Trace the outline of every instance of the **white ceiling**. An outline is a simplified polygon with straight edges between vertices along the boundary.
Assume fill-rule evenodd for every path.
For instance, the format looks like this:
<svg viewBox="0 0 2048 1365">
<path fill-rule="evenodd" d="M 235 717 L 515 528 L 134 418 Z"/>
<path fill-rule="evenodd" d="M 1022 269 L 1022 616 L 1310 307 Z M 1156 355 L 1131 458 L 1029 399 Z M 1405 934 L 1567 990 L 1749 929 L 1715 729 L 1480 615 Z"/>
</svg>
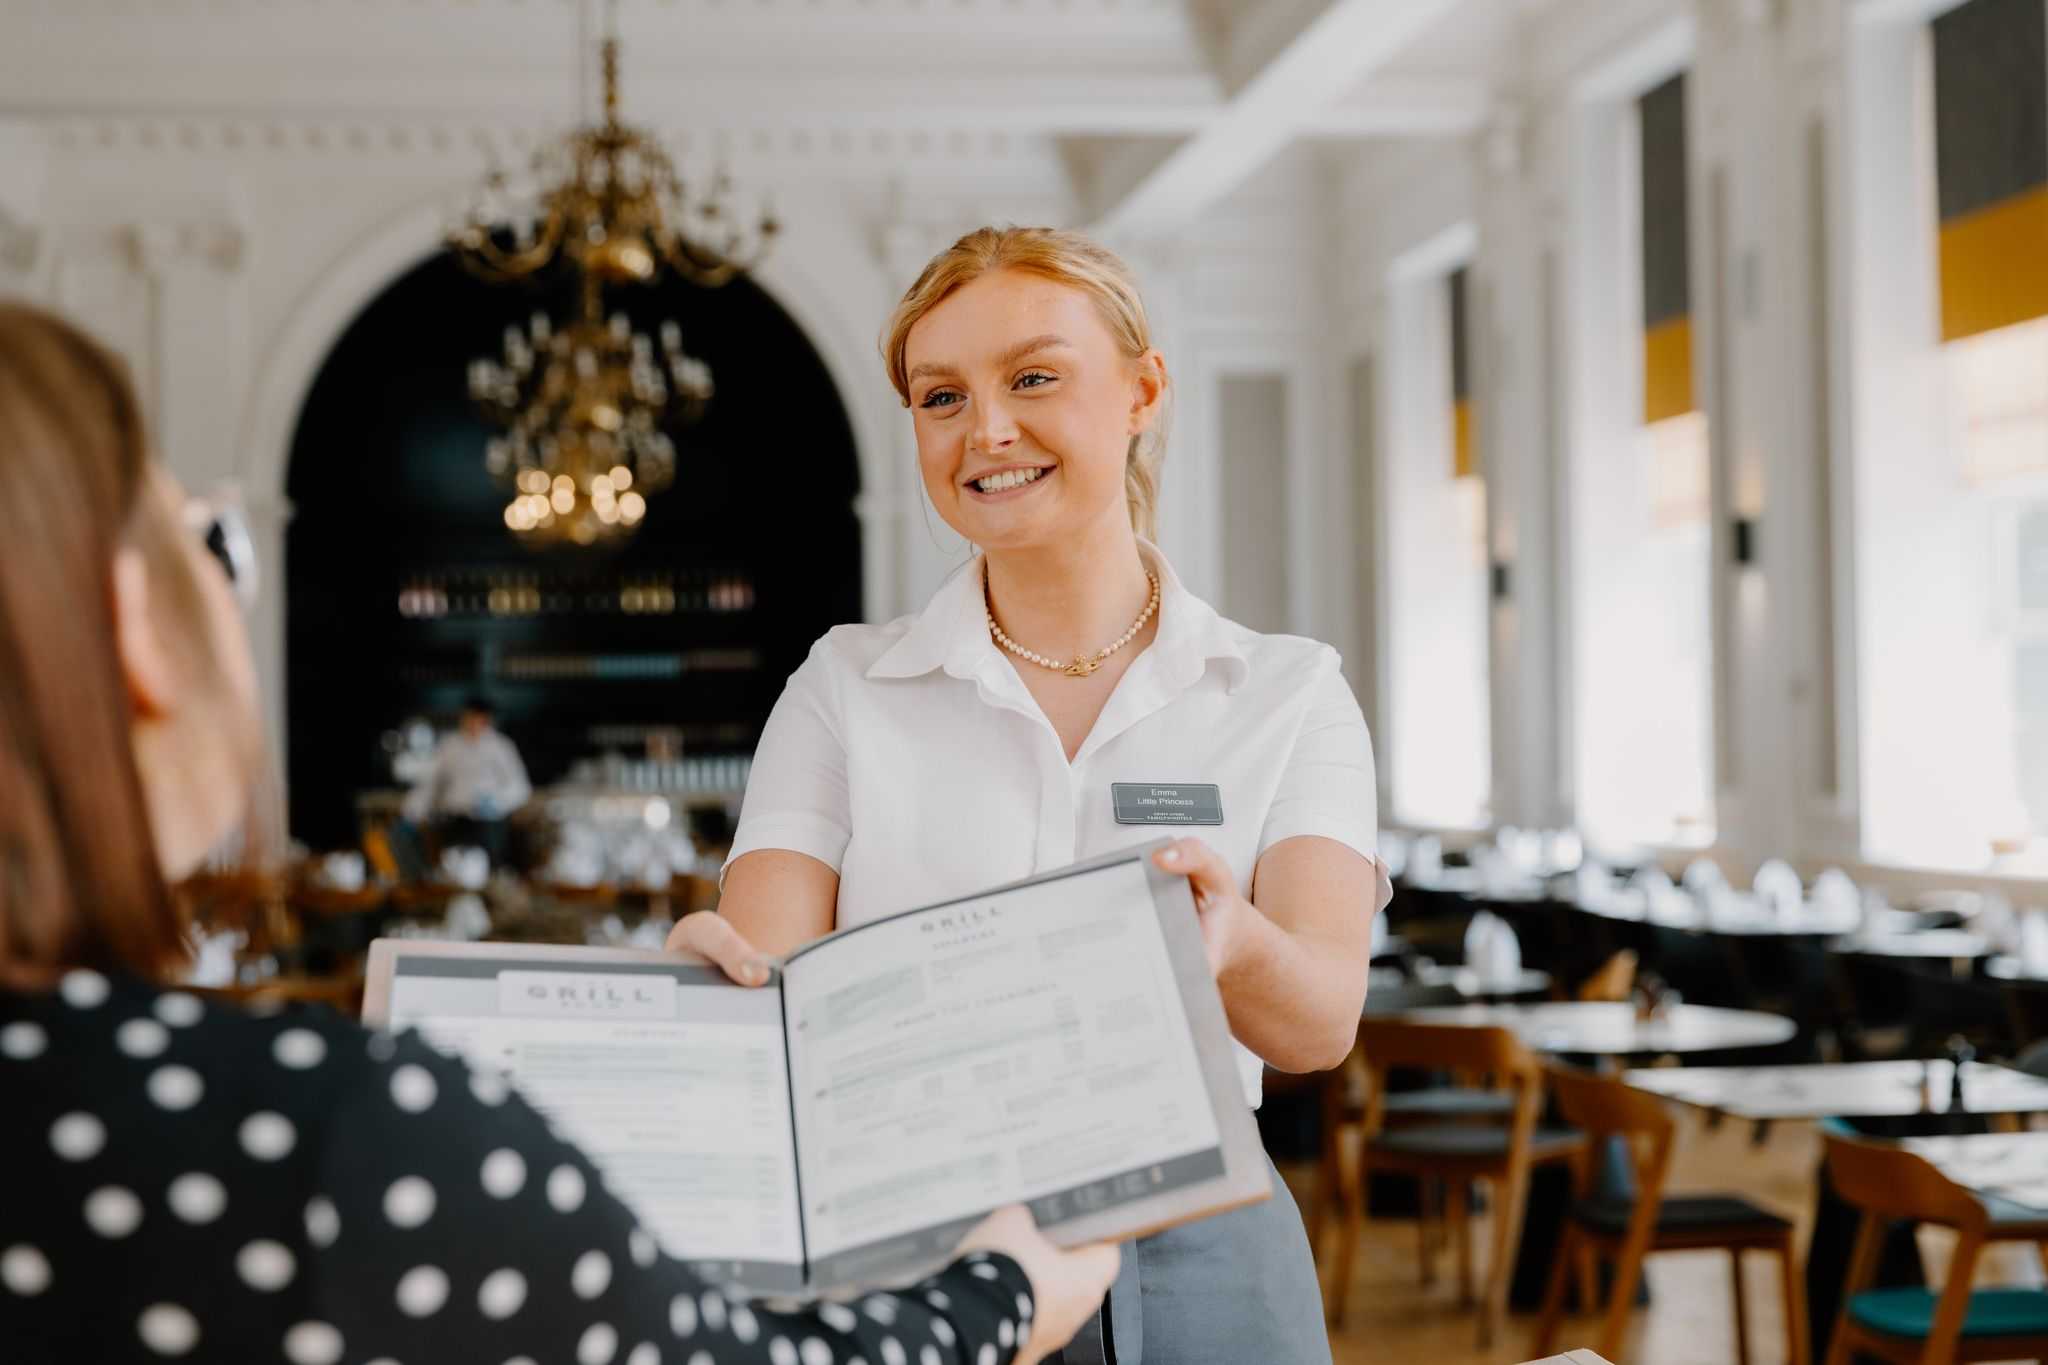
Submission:
<svg viewBox="0 0 2048 1365">
<path fill-rule="evenodd" d="M 619 0 L 627 116 L 673 136 L 687 129 L 743 151 L 765 139 L 814 150 L 822 171 L 867 139 L 975 157 L 1000 148 L 1035 166 L 1057 168 L 1090 221 L 1138 235 L 1171 232 L 1300 138 L 1367 139 L 1465 135 L 1476 128 L 1513 72 L 1525 26 L 1546 0 Z M 59 121 L 76 128 L 110 120 L 335 122 L 367 128 L 520 126 L 543 132 L 577 113 L 578 61 L 603 24 L 604 0 L 0 0 L 0 117 Z"/>
</svg>

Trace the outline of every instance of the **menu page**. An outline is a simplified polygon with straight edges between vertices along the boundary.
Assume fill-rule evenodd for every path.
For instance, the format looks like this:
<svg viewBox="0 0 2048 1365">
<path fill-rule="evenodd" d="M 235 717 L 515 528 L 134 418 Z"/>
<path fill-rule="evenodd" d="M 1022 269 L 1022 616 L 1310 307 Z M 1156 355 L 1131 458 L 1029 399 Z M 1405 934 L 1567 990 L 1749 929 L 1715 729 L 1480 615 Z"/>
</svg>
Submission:
<svg viewBox="0 0 2048 1365">
<path fill-rule="evenodd" d="M 400 956 L 392 981 L 389 1027 L 415 1026 L 436 1046 L 463 1056 L 478 1072 L 501 1074 L 603 1170 L 608 1185 L 635 1210 L 670 1255 L 697 1263 L 705 1273 L 759 1292 L 795 1292 L 805 1279 L 779 991 L 733 988 L 715 969 L 691 964 L 587 964 L 518 958 Z"/>
<path fill-rule="evenodd" d="M 804 1207 L 815 1285 L 850 1284 L 943 1254 L 965 1223 L 1001 1203 L 1029 1201 L 1041 1226 L 1218 1176 L 1224 1163 L 1216 1119 L 1141 860 L 1135 859 L 851 929 L 793 957 L 785 974 Z"/>
</svg>

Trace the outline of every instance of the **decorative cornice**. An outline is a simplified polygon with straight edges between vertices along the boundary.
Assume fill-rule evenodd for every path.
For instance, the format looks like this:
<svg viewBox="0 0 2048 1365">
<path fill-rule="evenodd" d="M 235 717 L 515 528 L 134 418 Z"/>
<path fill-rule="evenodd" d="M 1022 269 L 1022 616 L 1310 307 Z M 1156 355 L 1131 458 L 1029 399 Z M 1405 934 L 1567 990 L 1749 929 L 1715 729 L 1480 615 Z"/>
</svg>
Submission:
<svg viewBox="0 0 2048 1365">
<path fill-rule="evenodd" d="M 153 275 L 179 263 L 197 261 L 229 274 L 239 270 L 245 257 L 245 234 L 239 226 L 219 220 L 200 220 L 177 222 L 153 220 L 126 225 L 119 233 L 119 244 L 137 272 Z"/>
</svg>

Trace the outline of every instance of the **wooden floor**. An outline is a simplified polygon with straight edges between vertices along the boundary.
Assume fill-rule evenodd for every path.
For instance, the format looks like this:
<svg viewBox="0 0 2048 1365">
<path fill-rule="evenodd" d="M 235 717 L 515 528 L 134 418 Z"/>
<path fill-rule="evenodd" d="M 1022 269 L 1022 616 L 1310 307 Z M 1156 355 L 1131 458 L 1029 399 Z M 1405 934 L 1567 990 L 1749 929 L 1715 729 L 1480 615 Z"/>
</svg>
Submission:
<svg viewBox="0 0 2048 1365">
<path fill-rule="evenodd" d="M 1488 1350 L 1477 1349 L 1474 1310 L 1459 1306 L 1453 1269 L 1447 1258 L 1433 1287 L 1420 1285 L 1414 1225 L 1404 1220 L 1376 1226 L 1369 1221 L 1360 1249 L 1344 1326 L 1330 1337 L 1335 1365 L 1509 1365 L 1532 1357 L 1533 1315 L 1511 1315 L 1504 1339 Z M 1776 1124 L 1762 1147 L 1753 1146 L 1749 1125 L 1727 1122 L 1711 1132 L 1694 1123 L 1684 1126 L 1670 1186 L 1672 1193 L 1738 1192 L 1800 1223 L 1804 1240 L 1813 1205 L 1812 1179 L 1820 1158 L 1819 1138 L 1808 1124 Z M 1617 1365 L 1732 1365 L 1737 1359 L 1725 1252 L 1660 1254 L 1647 1262 L 1652 1306 L 1636 1313 Z M 1746 1258 L 1752 1365 L 1785 1365 L 1780 1284 L 1771 1259 L 1753 1253 Z M 1978 1276 L 1983 1282 L 2039 1285 L 2042 1281 L 2038 1260 L 2025 1248 L 1993 1248 Z M 1597 1319 L 1570 1319 L 1558 1349 L 1595 1345 Z M 1931 1273 L 1943 1273 L 1947 1250 L 1941 1232 L 1928 1231 L 1922 1235 Z M 1281 1169 L 1299 1202 L 1306 1197 L 1313 1168 L 1284 1162 Z M 1483 1227 L 1475 1244 L 1485 1248 Z"/>
</svg>

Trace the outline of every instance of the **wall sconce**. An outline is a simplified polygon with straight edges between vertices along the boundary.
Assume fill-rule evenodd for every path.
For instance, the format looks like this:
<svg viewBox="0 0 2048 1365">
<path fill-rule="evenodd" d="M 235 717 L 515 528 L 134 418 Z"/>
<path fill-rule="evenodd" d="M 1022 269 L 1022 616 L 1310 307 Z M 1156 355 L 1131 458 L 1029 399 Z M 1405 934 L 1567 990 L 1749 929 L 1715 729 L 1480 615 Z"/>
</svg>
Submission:
<svg viewBox="0 0 2048 1365">
<path fill-rule="evenodd" d="M 1756 563 L 1756 533 L 1757 521 L 1754 517 L 1738 517 L 1733 520 L 1733 552 L 1735 563 L 1740 566 L 1751 567 Z"/>
<path fill-rule="evenodd" d="M 1510 565 L 1506 560 L 1494 560 L 1490 566 L 1490 593 L 1493 600 L 1498 603 L 1504 603 L 1509 599 L 1511 590 Z"/>
</svg>

